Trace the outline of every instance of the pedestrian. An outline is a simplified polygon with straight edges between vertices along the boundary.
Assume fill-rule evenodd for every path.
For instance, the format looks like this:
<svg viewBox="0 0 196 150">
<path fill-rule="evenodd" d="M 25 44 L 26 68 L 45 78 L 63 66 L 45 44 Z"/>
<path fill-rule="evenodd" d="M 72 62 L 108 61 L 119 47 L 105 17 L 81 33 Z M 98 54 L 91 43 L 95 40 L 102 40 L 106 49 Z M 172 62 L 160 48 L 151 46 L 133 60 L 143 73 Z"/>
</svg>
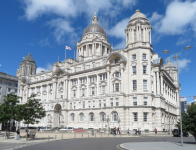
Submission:
<svg viewBox="0 0 196 150">
<path fill-rule="evenodd" d="M 157 129 L 155 127 L 155 134 L 157 137 Z"/>
<path fill-rule="evenodd" d="M 5 132 L 4 137 L 6 140 L 7 136 L 7 128 L 5 128 Z"/>
<path fill-rule="evenodd" d="M 40 127 L 38 127 L 38 133 L 40 133 Z"/>
<path fill-rule="evenodd" d="M 28 129 L 28 139 L 30 135 L 30 131 Z"/>
<path fill-rule="evenodd" d="M 19 136 L 20 136 L 20 127 L 18 127 L 17 131 L 16 131 Z"/>
<path fill-rule="evenodd" d="M 119 128 L 117 128 L 117 134 L 119 134 Z"/>
<path fill-rule="evenodd" d="M 116 135 L 116 127 L 114 127 L 114 135 Z"/>
<path fill-rule="evenodd" d="M 130 131 L 128 127 L 127 134 L 128 136 L 130 132 Z"/>
<path fill-rule="evenodd" d="M 135 135 L 137 135 L 137 130 L 136 128 L 134 136 Z"/>
</svg>

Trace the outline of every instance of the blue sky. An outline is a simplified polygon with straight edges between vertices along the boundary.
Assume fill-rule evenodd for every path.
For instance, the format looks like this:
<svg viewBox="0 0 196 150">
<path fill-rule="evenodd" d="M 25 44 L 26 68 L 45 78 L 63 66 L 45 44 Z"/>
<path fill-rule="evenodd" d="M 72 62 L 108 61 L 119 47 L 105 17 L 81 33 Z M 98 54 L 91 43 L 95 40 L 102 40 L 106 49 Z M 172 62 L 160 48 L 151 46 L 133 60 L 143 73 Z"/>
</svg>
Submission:
<svg viewBox="0 0 196 150">
<path fill-rule="evenodd" d="M 159 53 L 159 56 L 164 58 L 165 63 L 170 59 L 175 63 L 170 54 L 163 54 L 163 50 L 167 49 L 174 52 L 177 52 L 183 49 L 188 45 L 192 46 L 191 50 L 185 51 L 179 56 L 180 78 L 182 87 L 181 96 L 192 96 L 188 101 L 194 100 L 192 95 L 196 95 L 196 91 L 194 87 L 196 84 L 196 72 L 195 67 L 196 61 L 195 57 L 196 53 L 196 1 L 190 0 L 147 0 L 95 0 L 27 0 L 17 0 L 13 1 L 3 0 L 0 3 L 0 21 L 0 71 L 5 72 L 12 75 L 16 75 L 16 71 L 19 67 L 21 60 L 30 52 L 35 60 L 38 68 L 38 71 L 51 69 L 52 65 L 57 61 L 59 56 L 60 61 L 65 60 L 65 45 L 69 46 L 75 51 L 76 42 L 81 40 L 82 33 L 87 26 L 90 24 L 95 11 L 99 19 L 99 23 L 106 30 L 110 43 L 114 45 L 114 49 L 120 48 L 125 48 L 125 35 L 124 30 L 130 18 L 134 13 L 136 9 L 140 9 L 142 13 L 146 15 L 152 26 L 152 42 L 154 53 Z M 67 57 L 74 57 L 74 51 L 67 51 Z"/>
</svg>

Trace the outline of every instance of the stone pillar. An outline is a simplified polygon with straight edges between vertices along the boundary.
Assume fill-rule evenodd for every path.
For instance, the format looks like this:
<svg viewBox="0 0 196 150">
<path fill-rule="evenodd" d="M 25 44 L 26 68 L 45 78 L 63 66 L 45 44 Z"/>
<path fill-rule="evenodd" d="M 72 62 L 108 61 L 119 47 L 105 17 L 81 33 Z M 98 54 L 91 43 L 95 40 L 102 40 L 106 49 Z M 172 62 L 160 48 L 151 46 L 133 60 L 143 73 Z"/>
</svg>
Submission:
<svg viewBox="0 0 196 150">
<path fill-rule="evenodd" d="M 67 86 L 68 90 L 68 99 L 72 98 L 71 97 L 71 80 L 69 78 L 68 83 L 68 88 Z"/>
<path fill-rule="evenodd" d="M 97 95 L 99 95 L 99 75 L 97 73 Z"/>
<path fill-rule="evenodd" d="M 163 76 L 161 74 L 161 93 L 163 96 Z"/>
<path fill-rule="evenodd" d="M 65 87 L 65 99 L 68 99 L 68 80 L 66 78 Z"/>
<path fill-rule="evenodd" d="M 127 42 L 127 32 L 125 32 L 126 34 L 126 48 L 128 43 Z"/>
<path fill-rule="evenodd" d="M 64 80 L 63 95 L 63 99 L 66 99 L 66 92 L 67 94 L 66 89 L 67 89 L 66 86 L 66 81 L 68 80 Z"/>
<path fill-rule="evenodd" d="M 49 101 L 49 84 L 47 84 L 47 89 L 46 87 L 47 91 L 47 101 Z"/>
<path fill-rule="evenodd" d="M 93 42 L 92 44 L 92 56 L 94 54 L 95 48 L 93 47 L 95 47 Z"/>
<path fill-rule="evenodd" d="M 121 68 L 121 92 L 124 92 L 124 70 L 125 69 Z"/>
<path fill-rule="evenodd" d="M 107 92 L 109 95 L 110 91 L 110 73 L 111 72 L 107 71 Z"/>
<path fill-rule="evenodd" d="M 132 29 L 130 29 L 129 33 L 129 37 L 128 44 L 131 43 L 132 39 Z"/>
<path fill-rule="evenodd" d="M 78 83 L 77 88 L 77 95 L 78 99 L 80 96 L 79 83 L 79 77 L 78 80 L 77 78 L 78 82 L 77 85 Z"/>
<path fill-rule="evenodd" d="M 88 76 L 86 76 L 87 80 L 87 93 L 86 97 L 90 96 L 89 95 L 89 80 Z"/>
<path fill-rule="evenodd" d="M 157 73 L 156 75 L 157 79 L 157 95 L 160 95 L 160 85 L 159 72 L 157 70 L 156 74 Z"/>
<path fill-rule="evenodd" d="M 89 45 L 90 44 L 86 45 L 86 54 L 87 52 L 86 56 L 89 56 Z"/>
<path fill-rule="evenodd" d="M 53 84 L 53 99 L 56 99 L 56 80 Z"/>
<path fill-rule="evenodd" d="M 81 49 L 81 55 L 84 56 L 84 46 L 82 46 Z"/>
<path fill-rule="evenodd" d="M 164 89 L 163 94 L 164 98 L 166 98 L 165 95 L 165 91 L 166 91 L 165 87 L 165 83 L 163 83 L 163 87 Z"/>
<path fill-rule="evenodd" d="M 154 80 L 153 82 L 154 90 L 154 95 L 158 94 L 157 93 L 156 86 L 156 73 L 155 71 L 153 76 Z"/>
<path fill-rule="evenodd" d="M 40 98 L 42 102 L 43 98 L 43 93 L 42 95 L 43 91 L 42 93 L 43 89 L 42 85 L 41 84 L 40 91 L 40 97 L 42 98 Z"/>
</svg>

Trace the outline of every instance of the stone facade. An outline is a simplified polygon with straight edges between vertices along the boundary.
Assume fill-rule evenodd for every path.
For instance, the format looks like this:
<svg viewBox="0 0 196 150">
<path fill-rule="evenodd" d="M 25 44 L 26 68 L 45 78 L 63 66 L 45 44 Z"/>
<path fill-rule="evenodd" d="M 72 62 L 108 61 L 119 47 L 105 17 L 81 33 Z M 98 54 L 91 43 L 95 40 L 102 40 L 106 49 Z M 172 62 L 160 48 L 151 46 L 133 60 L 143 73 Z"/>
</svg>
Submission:
<svg viewBox="0 0 196 150">
<path fill-rule="evenodd" d="M 76 49 L 77 51 L 77 56 L 76 60 L 70 58 L 62 62 L 56 62 L 53 66 L 53 70 L 48 71 L 37 74 L 35 73 L 29 73 L 30 69 L 28 69 L 26 74 L 20 72 L 22 69 L 17 72 L 19 76 L 19 96 L 23 97 L 20 103 L 25 103 L 28 97 L 33 93 L 37 94 L 37 98 L 41 99 L 41 101 L 47 113 L 46 117 L 42 118 L 37 126 L 66 126 L 85 129 L 92 128 L 96 129 L 103 128 L 111 128 L 120 126 L 123 131 L 128 128 L 132 130 L 139 128 L 143 131 L 146 130 L 153 131 L 155 127 L 160 131 L 169 129 L 169 121 L 171 130 L 179 115 L 178 89 L 177 82 L 177 71 L 174 65 L 169 61 L 165 66 L 163 59 L 154 53 L 151 43 L 151 32 L 152 28 L 145 15 L 138 10 L 137 11 L 133 14 L 125 30 L 126 35 L 126 44 L 124 49 L 114 51 L 113 46 L 109 43 L 107 35 L 105 31 L 98 23 L 98 17 L 95 15 L 92 19 L 92 24 L 87 27 L 84 32 L 80 42 L 77 41 Z M 33 60 L 30 68 L 36 67 L 35 63 Z M 22 63 L 30 60 L 26 59 Z"/>
<path fill-rule="evenodd" d="M 9 93 L 13 92 L 17 94 L 18 84 L 18 77 L 10 75 L 6 73 L 2 72 L 0 72 L 0 103 L 2 103 L 4 98 L 3 96 L 5 95 L 6 97 Z"/>
</svg>

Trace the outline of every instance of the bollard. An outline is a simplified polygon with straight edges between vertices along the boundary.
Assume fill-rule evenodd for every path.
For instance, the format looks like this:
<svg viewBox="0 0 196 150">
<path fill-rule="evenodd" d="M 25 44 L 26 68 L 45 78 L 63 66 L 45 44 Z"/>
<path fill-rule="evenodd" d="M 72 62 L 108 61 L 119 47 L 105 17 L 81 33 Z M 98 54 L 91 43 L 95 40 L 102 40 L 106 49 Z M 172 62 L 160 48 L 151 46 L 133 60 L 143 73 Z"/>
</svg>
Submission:
<svg viewBox="0 0 196 150">
<path fill-rule="evenodd" d="M 62 135 L 62 140 L 63 138 L 63 133 Z"/>
<path fill-rule="evenodd" d="M 56 136 L 55 134 L 55 138 L 56 140 Z"/>
</svg>

